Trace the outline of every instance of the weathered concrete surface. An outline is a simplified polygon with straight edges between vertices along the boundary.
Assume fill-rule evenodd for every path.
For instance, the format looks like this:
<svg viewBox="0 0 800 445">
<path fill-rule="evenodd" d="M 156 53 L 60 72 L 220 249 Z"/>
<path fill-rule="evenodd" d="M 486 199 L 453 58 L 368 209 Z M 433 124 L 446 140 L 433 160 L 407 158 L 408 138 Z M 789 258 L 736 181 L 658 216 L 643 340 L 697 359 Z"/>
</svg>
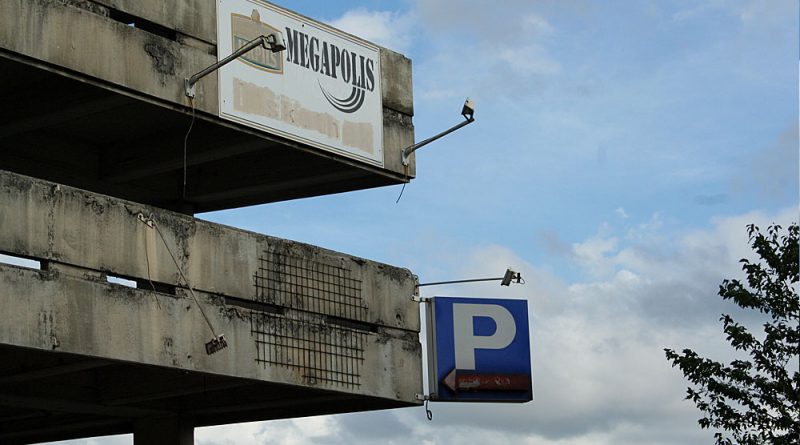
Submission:
<svg viewBox="0 0 800 445">
<path fill-rule="evenodd" d="M 38 260 L 43 270 L 0 265 L 0 443 L 23 443 L 147 429 L 146 425 L 172 418 L 203 425 L 419 405 L 414 395 L 422 391 L 418 306 L 410 300 L 416 282 L 410 271 L 304 244 L 251 233 L 170 212 L 0 170 L 0 252 Z M 205 316 L 215 332 L 225 334 L 229 347 L 207 356 L 204 344 L 213 336 Z M 107 282 L 108 274 L 137 281 L 138 289 Z M 175 436 L 186 437 L 187 430 L 175 423 Z M 194 300 L 179 271 L 183 272 L 199 302 Z"/>
<path fill-rule="evenodd" d="M 384 107 L 391 109 L 410 117 L 414 115 L 413 104 L 412 75 L 412 61 L 401 54 L 386 49 L 382 49 L 381 54 L 381 65 L 387 67 L 387 69 L 382 70 L 383 100 Z"/>
<path fill-rule="evenodd" d="M 384 108 L 384 130 L 383 128 L 384 141 L 395 146 L 408 147 L 414 144 L 413 124 L 410 116 L 398 112 L 392 109 Z M 409 164 L 407 167 L 402 164 L 401 156 L 393 156 L 385 158 L 385 164 L 386 168 L 403 172 L 404 176 L 411 178 L 415 177 L 416 173 L 415 162 L 415 155 L 413 152 L 409 159 Z"/>
<path fill-rule="evenodd" d="M 0 3 L 0 48 L 63 68 L 178 105 L 190 105 L 184 93 L 182 79 L 216 61 L 216 51 L 210 54 L 112 19 L 84 6 L 94 2 L 84 1 L 83 8 L 56 0 L 31 1 L 25 0 L 7 0 Z M 212 73 L 207 81 L 197 84 L 198 91 L 195 102 L 196 109 L 216 115 L 218 111 L 218 97 L 216 75 Z M 171 2 L 141 2 L 160 5 Z"/>
<path fill-rule="evenodd" d="M 296 308 L 373 324 L 419 332 L 418 307 L 409 299 L 414 291 L 414 280 L 410 271 L 300 243 L 266 236 L 200 220 L 188 216 L 11 173 L 0 171 L 0 251 L 17 255 L 61 263 L 135 279 L 174 284 L 178 282 L 179 276 L 170 253 L 176 258 L 194 289 L 216 294 L 250 300 L 259 300 L 254 279 L 266 262 L 278 255 L 303 260 L 304 267 L 331 268 L 360 284 L 360 295 L 350 295 L 363 300 L 364 313 L 355 318 L 346 314 L 346 304 L 318 305 L 319 299 L 295 301 Z M 138 218 L 139 214 L 153 219 L 159 230 L 149 227 Z"/>
<path fill-rule="evenodd" d="M 184 94 L 183 79 L 216 62 L 216 8 L 213 0 L 182 0 L 166 2 L 159 0 L 7 0 L 0 3 L 0 56 L 10 57 L 23 63 L 36 63 L 39 68 L 66 75 L 121 93 L 184 113 L 189 113 L 192 105 Z M 303 150 L 386 175 L 395 182 L 415 177 L 414 163 L 406 170 L 400 162 L 402 149 L 414 142 L 414 130 L 411 120 L 413 109 L 411 62 L 407 57 L 381 48 L 382 80 L 382 99 L 384 106 L 384 169 L 376 169 L 309 146 L 301 146 Z M 213 73 L 198 83 L 194 107 L 207 121 L 294 147 L 299 144 L 288 143 L 280 137 L 222 120 L 218 116 L 217 74 Z M 139 26 L 127 26 L 128 19 L 147 21 Z M 46 106 L 53 107 L 52 96 Z M 375 186 L 364 183 L 358 187 Z"/>
<path fill-rule="evenodd" d="M 181 33 L 212 44 L 216 44 L 216 1 L 181 0 L 163 1 L 119 0 L 94 0 L 94 2 L 158 24 Z"/>
<path fill-rule="evenodd" d="M 315 388 L 412 404 L 416 403 L 414 396 L 421 391 L 420 343 L 415 335 L 386 328 L 375 332 L 341 329 L 319 317 L 306 318 L 294 311 L 274 316 L 272 330 L 280 323 L 290 320 L 315 320 L 313 328 L 320 331 L 330 346 L 317 348 L 301 333 L 297 341 L 313 351 L 294 356 L 301 362 L 286 366 L 263 364 L 259 355 L 258 335 L 253 332 L 253 318 L 261 316 L 260 311 L 225 305 L 223 300 L 202 292 L 196 292 L 202 307 L 215 329 L 226 336 L 229 347 L 209 356 L 203 346 L 212 336 L 198 307 L 187 293 L 181 290 L 174 296 L 102 282 L 93 281 L 52 271 L 37 271 L 0 264 L 0 306 L 4 320 L 0 328 L 0 341 L 3 345 L 60 352 L 117 361 L 159 366 L 245 379 Z M 345 383 L 309 377 L 309 368 L 322 367 L 321 373 L 340 373 L 348 360 L 323 366 L 312 361 L 327 358 L 335 348 L 351 347 L 349 342 L 339 342 L 337 335 L 359 336 L 363 338 L 358 347 L 363 355 L 356 370 L 346 370 L 358 375 Z"/>
</svg>

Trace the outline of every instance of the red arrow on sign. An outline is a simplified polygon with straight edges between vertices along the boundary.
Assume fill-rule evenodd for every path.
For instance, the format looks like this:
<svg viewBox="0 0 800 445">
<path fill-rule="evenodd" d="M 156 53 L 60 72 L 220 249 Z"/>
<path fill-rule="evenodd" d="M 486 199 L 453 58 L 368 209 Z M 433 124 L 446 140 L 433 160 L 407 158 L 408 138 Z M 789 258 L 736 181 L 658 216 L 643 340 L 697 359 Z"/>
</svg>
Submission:
<svg viewBox="0 0 800 445">
<path fill-rule="evenodd" d="M 453 392 L 480 391 L 526 391 L 530 389 L 530 376 L 522 374 L 488 374 L 466 373 L 454 369 L 441 381 L 445 386 Z"/>
</svg>

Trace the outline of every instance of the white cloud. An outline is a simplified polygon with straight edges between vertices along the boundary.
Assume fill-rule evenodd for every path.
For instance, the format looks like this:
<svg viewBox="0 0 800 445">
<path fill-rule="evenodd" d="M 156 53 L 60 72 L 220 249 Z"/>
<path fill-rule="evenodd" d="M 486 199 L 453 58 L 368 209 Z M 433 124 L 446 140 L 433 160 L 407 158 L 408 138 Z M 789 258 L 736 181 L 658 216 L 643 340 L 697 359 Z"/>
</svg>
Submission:
<svg viewBox="0 0 800 445">
<path fill-rule="evenodd" d="M 797 148 L 800 143 L 798 122 L 793 119 L 773 141 L 751 154 L 750 159 L 740 167 L 731 184 L 732 189 L 740 194 L 747 193 L 752 193 L 770 200 L 782 200 L 788 196 L 797 196 L 798 163 L 800 165 L 800 153 Z"/>
<path fill-rule="evenodd" d="M 132 435 L 128 434 L 129 435 L 120 435 L 81 439 L 63 441 L 44 443 L 40 445 L 130 445 L 133 441 Z"/>
<path fill-rule="evenodd" d="M 504 66 L 510 67 L 511 71 L 521 76 L 544 75 L 550 75 L 559 73 L 561 69 L 560 64 L 548 54 L 546 48 L 541 45 L 533 44 L 513 47 L 505 47 L 499 50 L 495 51 L 495 57 L 498 63 Z"/>
<path fill-rule="evenodd" d="M 414 22 L 410 14 L 402 14 L 390 11 L 370 11 L 363 9 L 356 9 L 347 12 L 341 17 L 328 22 L 332 26 L 376 44 L 400 52 L 408 51 L 413 39 L 413 34 L 412 30 Z"/>
<path fill-rule="evenodd" d="M 738 1 L 722 0 L 703 0 L 689 3 L 688 8 L 678 10 L 672 14 L 673 21 L 678 22 L 707 19 L 710 14 L 729 13 L 736 17 L 745 26 L 767 27 L 784 24 L 786 16 L 797 16 L 797 2 L 787 1 L 773 1 L 751 0 Z"/>
<path fill-rule="evenodd" d="M 424 27 L 425 34 L 433 44 L 426 46 L 423 58 L 417 58 L 416 69 L 423 80 L 415 96 L 422 99 L 437 100 L 463 96 L 468 90 L 472 96 L 488 98 L 496 94 L 509 98 L 517 98 L 536 88 L 536 80 L 558 75 L 562 69 L 561 63 L 550 52 L 547 45 L 558 33 L 558 29 L 536 10 L 536 3 L 517 2 L 511 7 L 499 8 L 490 3 L 475 1 L 460 2 L 457 8 L 444 2 L 416 2 L 416 13 Z"/>
<path fill-rule="evenodd" d="M 256 422 L 201 428 L 195 430 L 195 439 L 198 445 L 237 445 L 241 444 L 276 445 L 298 445 L 316 442 L 318 439 L 337 435 L 340 429 L 334 417 L 319 416 L 300 419 L 279 420 L 267 422 Z"/>
<path fill-rule="evenodd" d="M 488 295 L 527 298 L 530 302 L 534 363 L 535 401 L 530 405 L 493 407 L 490 411 L 474 406 L 435 405 L 434 411 L 445 426 L 437 433 L 420 426 L 414 428 L 416 435 L 432 434 L 436 442 L 449 442 L 455 438 L 474 444 L 492 435 L 497 440 L 531 444 L 560 443 L 658 443 L 671 444 L 709 441 L 712 432 L 700 430 L 696 423 L 699 413 L 683 397 L 687 384 L 678 371 L 670 367 L 663 354 L 663 347 L 690 347 L 724 360 L 731 355 L 717 322 L 720 312 L 733 309 L 716 296 L 717 285 L 724 278 L 741 276 L 738 259 L 749 254 L 745 225 L 752 222 L 764 227 L 774 220 L 785 225 L 797 215 L 793 208 L 770 215 L 760 212 L 713 219 L 710 228 L 666 236 L 660 215 L 643 224 L 635 236 L 612 237 L 610 228 L 604 225 L 595 236 L 574 245 L 574 260 L 593 271 L 595 280 L 566 285 L 548 273 L 524 261 L 509 250 L 498 246 L 483 248 L 473 253 L 471 262 L 460 273 L 467 277 L 512 265 L 524 275 L 528 284 L 503 290 L 491 284 L 442 289 L 441 295 Z"/>
<path fill-rule="evenodd" d="M 253 422 L 251 423 L 243 423 L 232 425 L 199 428 L 195 429 L 195 441 L 200 445 L 211 445 L 262 444 L 264 443 L 264 433 L 268 426 L 276 425 L 269 430 L 280 430 L 283 425 L 279 422 L 261 423 L 263 422 Z"/>
<path fill-rule="evenodd" d="M 574 243 L 572 246 L 572 253 L 578 263 L 591 273 L 595 275 L 605 275 L 612 272 L 614 267 L 614 259 L 609 255 L 617 251 L 618 240 L 614 237 L 610 237 L 594 236 L 580 243 Z"/>
<path fill-rule="evenodd" d="M 555 29 L 549 22 L 539 15 L 532 13 L 528 13 L 523 17 L 522 21 L 523 27 L 532 31 L 537 34 L 542 35 L 549 35 L 554 33 Z"/>
<path fill-rule="evenodd" d="M 737 11 L 742 23 L 748 26 L 754 26 L 773 27 L 776 25 L 784 25 L 786 17 L 796 17 L 798 13 L 798 6 L 797 2 L 789 1 L 768 1 L 750 0 L 745 2 Z"/>
</svg>

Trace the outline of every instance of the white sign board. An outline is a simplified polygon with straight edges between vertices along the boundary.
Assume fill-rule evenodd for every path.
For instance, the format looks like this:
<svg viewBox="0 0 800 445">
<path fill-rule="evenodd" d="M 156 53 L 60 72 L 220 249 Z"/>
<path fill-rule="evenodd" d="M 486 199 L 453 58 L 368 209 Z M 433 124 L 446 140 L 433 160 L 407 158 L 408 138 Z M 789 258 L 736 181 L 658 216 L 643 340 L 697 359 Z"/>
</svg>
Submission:
<svg viewBox="0 0 800 445">
<path fill-rule="evenodd" d="M 324 25 L 259 0 L 217 0 L 218 61 L 258 36 L 279 32 L 286 44 L 286 50 L 275 53 L 260 46 L 219 69 L 220 117 L 375 165 L 383 167 L 382 104 L 380 78 L 380 55 L 378 47 Z"/>
</svg>

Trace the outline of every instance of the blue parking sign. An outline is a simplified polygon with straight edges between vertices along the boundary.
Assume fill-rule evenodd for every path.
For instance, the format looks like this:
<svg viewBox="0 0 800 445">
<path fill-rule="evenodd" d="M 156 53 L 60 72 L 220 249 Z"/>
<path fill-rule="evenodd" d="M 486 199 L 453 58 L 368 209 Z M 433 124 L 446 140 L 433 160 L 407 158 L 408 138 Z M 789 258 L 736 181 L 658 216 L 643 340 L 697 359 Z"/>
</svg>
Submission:
<svg viewBox="0 0 800 445">
<path fill-rule="evenodd" d="M 430 300 L 427 313 L 428 336 L 429 380 L 431 399 L 441 401 L 486 402 L 526 402 L 532 400 L 531 363 L 527 300 L 442 297 L 435 297 Z"/>
</svg>

